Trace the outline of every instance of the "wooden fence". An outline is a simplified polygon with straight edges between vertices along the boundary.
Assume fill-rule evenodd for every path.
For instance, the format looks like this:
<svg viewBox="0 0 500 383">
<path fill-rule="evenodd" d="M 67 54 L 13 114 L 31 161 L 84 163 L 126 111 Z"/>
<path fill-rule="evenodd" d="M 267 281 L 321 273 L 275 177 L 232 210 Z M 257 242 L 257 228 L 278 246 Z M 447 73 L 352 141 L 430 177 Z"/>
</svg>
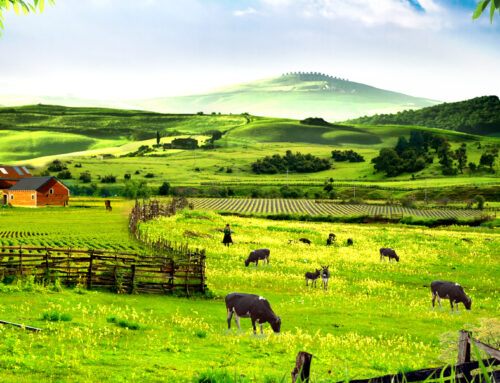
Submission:
<svg viewBox="0 0 500 383">
<path fill-rule="evenodd" d="M 419 382 L 427 380 L 450 381 L 454 383 L 478 383 L 487 382 L 488 380 L 479 370 L 476 374 L 472 374 L 473 370 L 478 370 L 482 365 L 489 369 L 488 374 L 491 383 L 500 382 L 500 371 L 492 368 L 500 365 L 500 350 L 496 349 L 473 338 L 469 332 L 461 330 L 459 335 L 457 364 L 434 368 L 429 368 L 392 375 L 388 375 L 358 380 L 351 380 L 337 383 L 402 383 Z M 296 381 L 309 382 L 312 355 L 306 352 L 299 352 L 296 361 L 296 365 L 292 373 L 292 382 L 295 383 Z M 471 361 L 471 345 L 476 348 L 485 352 L 490 358 L 479 361 Z"/>
<path fill-rule="evenodd" d="M 29 247 L 21 246 L 0 246 L 0 278 L 11 276 L 26 276 L 31 275 L 40 280 L 53 280 L 57 279 L 67 286 L 81 285 L 90 289 L 101 289 L 113 291 L 119 293 L 165 293 L 180 290 L 185 291 L 188 295 L 193 292 L 205 292 L 205 269 L 204 254 L 187 251 L 181 251 L 185 258 L 168 257 L 159 255 L 147 256 L 130 253 L 98 250 L 67 249 L 43 247 Z"/>
</svg>

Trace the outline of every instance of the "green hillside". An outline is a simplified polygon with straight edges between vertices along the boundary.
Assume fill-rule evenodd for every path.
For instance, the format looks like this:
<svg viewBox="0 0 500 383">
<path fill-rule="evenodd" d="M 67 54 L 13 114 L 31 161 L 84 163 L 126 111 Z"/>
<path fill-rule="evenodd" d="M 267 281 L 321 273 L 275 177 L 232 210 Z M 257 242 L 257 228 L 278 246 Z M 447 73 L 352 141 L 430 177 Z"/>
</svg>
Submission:
<svg viewBox="0 0 500 383">
<path fill-rule="evenodd" d="M 79 108 L 48 105 L 32 105 L 28 106 L 0 108 L 0 161 L 9 162 L 68 153 L 87 151 L 121 146 L 129 143 L 156 138 L 157 130 L 163 137 L 172 136 L 198 134 L 214 129 L 225 130 L 247 123 L 247 118 L 240 116 L 169 115 L 150 112 L 100 108 Z"/>
<path fill-rule="evenodd" d="M 291 73 L 279 77 L 246 83 L 223 88 L 204 94 L 179 97 L 158 98 L 135 101 L 131 103 L 135 107 L 169 113 L 194 113 L 201 110 L 207 112 L 238 113 L 246 112 L 255 115 L 294 118 L 301 119 L 315 114 L 329 120 L 336 121 L 378 113 L 391 113 L 407 109 L 420 108 L 437 104 L 437 101 L 409 96 L 318 73 Z"/>
<path fill-rule="evenodd" d="M 500 99 L 496 96 L 485 96 L 464 101 L 452 103 L 445 103 L 438 105 L 417 110 L 409 110 L 392 114 L 383 114 L 371 116 L 367 116 L 348 121 L 352 123 L 371 125 L 385 125 L 389 124 L 408 125 L 417 125 L 482 135 L 487 135 L 496 136 L 500 135 Z"/>
</svg>

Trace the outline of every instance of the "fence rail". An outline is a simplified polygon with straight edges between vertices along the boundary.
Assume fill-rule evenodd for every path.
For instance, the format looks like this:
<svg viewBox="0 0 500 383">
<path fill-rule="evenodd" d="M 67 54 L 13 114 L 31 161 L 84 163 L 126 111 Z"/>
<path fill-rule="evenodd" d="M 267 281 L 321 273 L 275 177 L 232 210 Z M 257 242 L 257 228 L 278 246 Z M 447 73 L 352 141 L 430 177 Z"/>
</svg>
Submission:
<svg viewBox="0 0 500 383">
<path fill-rule="evenodd" d="M 0 277 L 31 275 L 38 279 L 52 280 L 57 279 L 67 286 L 81 285 L 91 289 L 99 288 L 120 293 L 165 293 L 183 289 L 187 294 L 205 291 L 205 270 L 204 257 L 199 253 L 188 251 L 183 251 L 184 258 L 177 259 L 160 255 L 145 256 L 133 253 L 108 251 L 102 250 L 41 247 L 29 247 L 21 246 L 0 246 Z"/>
<path fill-rule="evenodd" d="M 400 383 L 421 382 L 429 380 L 449 381 L 453 383 L 491 383 L 500 382 L 500 371 L 492 369 L 500 364 L 500 350 L 494 348 L 473 338 L 470 332 L 462 330 L 459 332 L 458 353 L 457 364 L 434 368 L 429 368 L 401 373 L 357 380 L 342 381 L 336 383 Z M 297 354 L 296 365 L 292 372 L 292 382 L 295 383 L 299 377 L 301 382 L 309 382 L 312 354 L 302 351 Z M 475 347 L 484 351 L 490 358 L 479 361 L 471 361 L 471 346 Z M 487 371 L 488 376 L 485 376 L 482 371 L 473 376 L 472 371 L 480 369 L 482 364 L 490 371 Z"/>
</svg>

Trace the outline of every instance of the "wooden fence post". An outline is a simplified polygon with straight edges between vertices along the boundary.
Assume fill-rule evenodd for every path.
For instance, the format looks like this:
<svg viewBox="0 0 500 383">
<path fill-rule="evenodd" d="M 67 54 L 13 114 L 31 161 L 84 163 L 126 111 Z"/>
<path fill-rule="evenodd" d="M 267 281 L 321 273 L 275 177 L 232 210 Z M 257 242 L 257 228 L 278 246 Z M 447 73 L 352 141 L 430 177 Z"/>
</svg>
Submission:
<svg viewBox="0 0 500 383">
<path fill-rule="evenodd" d="M 457 364 L 461 364 L 466 363 L 471 361 L 471 347 L 469 341 L 470 336 L 469 332 L 464 330 L 460 330 L 459 335 L 458 356 L 457 360 Z M 459 378 L 465 377 L 468 381 L 472 381 L 470 373 L 463 374 L 461 373 L 456 375 Z"/>
<path fill-rule="evenodd" d="M 131 294 L 134 293 L 134 287 L 136 272 L 136 265 L 134 264 L 132 265 L 131 266 L 131 284 L 129 293 Z"/>
<path fill-rule="evenodd" d="M 468 339 L 469 341 L 469 332 L 464 330 L 460 330 L 459 335 L 458 356 L 457 364 L 461 364 L 472 361 L 471 360 L 470 355 L 471 348 Z"/>
<path fill-rule="evenodd" d="M 19 248 L 19 268 L 21 276 L 23 275 L 22 256 L 22 245 L 20 245 Z"/>
<path fill-rule="evenodd" d="M 310 369 L 312 357 L 312 354 L 302 351 L 298 353 L 296 360 L 296 364 L 294 369 L 291 374 L 292 378 L 292 383 L 296 382 L 300 374 L 300 382 L 309 382 L 310 374 Z"/>
<path fill-rule="evenodd" d="M 87 287 L 89 290 L 92 289 L 92 270 L 93 264 L 94 252 L 92 249 L 90 252 L 90 256 L 88 272 L 87 279 Z"/>
</svg>

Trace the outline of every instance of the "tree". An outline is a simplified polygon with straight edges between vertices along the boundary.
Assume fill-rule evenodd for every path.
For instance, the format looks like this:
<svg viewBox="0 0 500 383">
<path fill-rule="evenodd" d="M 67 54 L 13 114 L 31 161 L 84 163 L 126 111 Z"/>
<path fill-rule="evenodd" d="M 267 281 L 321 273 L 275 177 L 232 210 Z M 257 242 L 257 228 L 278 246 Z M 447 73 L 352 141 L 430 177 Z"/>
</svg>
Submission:
<svg viewBox="0 0 500 383">
<path fill-rule="evenodd" d="M 499 15 L 500 13 L 500 1 L 498 0 L 484 0 L 479 2 L 475 12 L 473 14 L 473 20 L 475 20 L 479 18 L 489 5 L 490 5 L 490 23 L 494 22 L 493 21 L 494 14 L 497 8 L 498 10 L 499 8 Z"/>
<path fill-rule="evenodd" d="M 494 154 L 488 153 L 483 153 L 480 159 L 480 165 L 483 166 L 489 166 L 491 171 L 493 166 L 495 158 Z"/>
<path fill-rule="evenodd" d="M 387 176 L 391 177 L 396 176 L 400 174 L 403 163 L 397 152 L 393 149 L 386 148 L 381 150 L 379 156 L 372 159 L 372 163 L 375 163 L 374 167 L 376 171 L 381 171 L 385 172 Z"/>
<path fill-rule="evenodd" d="M 484 207 L 485 200 L 483 196 L 482 195 L 478 195 L 473 198 L 476 200 L 477 204 L 477 209 L 482 210 Z"/>
<path fill-rule="evenodd" d="M 132 199 L 141 198 L 149 198 L 152 194 L 152 190 L 148 185 L 146 181 L 143 180 L 139 181 L 129 181 L 125 183 L 124 193 L 125 197 Z"/>
<path fill-rule="evenodd" d="M 160 145 L 160 140 L 161 140 L 159 131 L 155 132 L 157 133 L 156 135 L 157 147 L 161 146 Z"/>
<path fill-rule="evenodd" d="M 465 167 L 467 163 L 466 145 L 464 142 L 454 153 L 454 157 L 458 162 L 458 166 L 457 166 L 460 171 L 461 174 L 463 174 L 463 170 Z"/>
<path fill-rule="evenodd" d="M 21 11 L 26 15 L 30 12 L 36 13 L 37 9 L 42 13 L 43 12 L 45 3 L 44 0 L 0 0 L 0 37 L 1 35 L 1 31 L 3 28 L 3 22 L 2 24 L 3 16 L 3 10 L 9 10 L 11 6 L 18 17 Z M 55 4 L 55 0 L 47 0 L 51 6 Z"/>
<path fill-rule="evenodd" d="M 394 148 L 395 150 L 398 154 L 399 155 L 408 149 L 409 145 L 408 141 L 407 140 L 404 136 L 398 138 L 398 141 L 395 148 Z"/>
</svg>

